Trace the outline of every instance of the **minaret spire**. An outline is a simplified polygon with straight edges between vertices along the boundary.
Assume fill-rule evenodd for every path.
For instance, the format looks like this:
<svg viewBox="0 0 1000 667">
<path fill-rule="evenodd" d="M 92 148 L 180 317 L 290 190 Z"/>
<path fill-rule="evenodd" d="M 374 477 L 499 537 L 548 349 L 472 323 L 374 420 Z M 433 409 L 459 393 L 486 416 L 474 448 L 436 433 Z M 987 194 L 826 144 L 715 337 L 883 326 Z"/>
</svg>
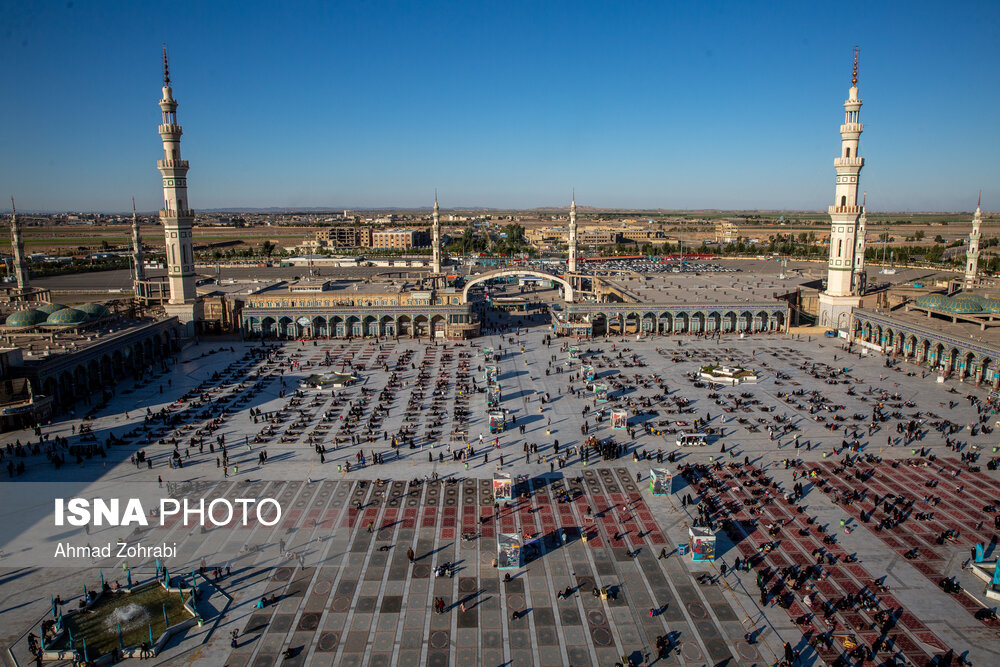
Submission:
<svg viewBox="0 0 1000 667">
<path fill-rule="evenodd" d="M 169 87 L 170 85 L 169 68 L 167 50 L 165 43 L 163 43 L 162 46 L 163 70 L 163 83 L 164 87 Z"/>
<path fill-rule="evenodd" d="M 860 215 L 858 221 L 856 236 L 855 262 L 852 280 L 852 290 L 855 295 L 860 296 L 864 295 L 866 287 L 865 262 L 866 240 L 866 191 L 863 195 Z"/>
<path fill-rule="evenodd" d="M 134 269 L 134 282 L 138 283 L 145 280 L 143 249 L 141 240 L 139 223 L 137 217 L 134 196 L 132 198 L 132 207 L 133 211 L 132 218 L 133 255 Z M 139 285 L 134 285 L 137 295 L 139 292 Z"/>
<path fill-rule="evenodd" d="M 981 190 L 977 206 L 972 222 L 972 230 L 969 237 L 969 246 L 967 252 L 967 262 L 965 276 L 965 289 L 970 289 L 974 287 L 977 281 L 978 275 L 978 260 L 980 251 L 979 246 L 981 234 Z"/>
<path fill-rule="evenodd" d="M 441 273 L 441 255 L 440 232 L 439 207 L 437 193 L 435 188 L 435 195 L 432 219 L 432 273 L 436 275 Z"/>
<path fill-rule="evenodd" d="M 24 291 L 30 287 L 29 272 L 26 258 L 24 254 L 24 245 L 19 224 L 17 218 L 14 196 L 11 196 L 12 215 L 11 220 L 11 232 L 13 255 L 13 269 L 19 292 L 21 292 L 22 299 Z"/>
<path fill-rule="evenodd" d="M 577 213 L 575 201 L 575 187 L 572 191 L 571 205 L 569 216 L 568 262 L 568 273 L 574 273 L 577 271 L 577 223 L 576 221 Z"/>
<path fill-rule="evenodd" d="M 857 76 L 859 48 L 855 47 L 853 55 L 853 69 L 848 98 L 844 103 L 844 123 L 840 126 L 841 144 L 840 154 L 834 161 L 836 173 L 835 201 L 829 208 L 831 224 L 827 287 L 820 295 L 820 325 L 845 330 L 849 325 L 851 309 L 860 304 L 860 271 L 863 266 L 864 229 L 865 225 L 863 205 L 858 205 L 857 197 L 864 160 L 859 154 L 859 142 L 863 129 L 859 116 L 862 103 L 858 95 Z"/>
<path fill-rule="evenodd" d="M 158 127 L 163 149 L 163 159 L 157 161 L 157 166 L 161 174 L 163 190 L 163 207 L 159 213 L 166 241 L 167 273 L 170 293 L 168 313 L 177 315 L 183 324 L 197 319 L 195 304 L 197 300 L 192 240 L 194 213 L 189 207 L 186 177 L 189 167 L 188 161 L 181 159 L 180 141 L 183 131 L 177 120 L 177 101 L 172 97 L 166 49 L 164 44 L 163 96 L 159 103 L 162 114 L 162 122 Z"/>
</svg>

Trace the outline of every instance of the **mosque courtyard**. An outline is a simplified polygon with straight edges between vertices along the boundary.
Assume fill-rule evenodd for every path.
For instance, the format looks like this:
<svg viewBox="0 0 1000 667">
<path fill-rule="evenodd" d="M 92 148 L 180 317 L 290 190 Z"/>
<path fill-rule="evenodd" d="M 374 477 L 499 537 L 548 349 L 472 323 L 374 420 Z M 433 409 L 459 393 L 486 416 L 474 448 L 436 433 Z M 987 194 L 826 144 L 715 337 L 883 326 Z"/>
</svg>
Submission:
<svg viewBox="0 0 1000 667">
<path fill-rule="evenodd" d="M 1000 477 L 986 467 L 997 443 L 987 390 L 934 377 L 924 369 L 845 351 L 843 340 L 805 336 L 602 338 L 573 344 L 540 325 L 461 343 L 383 340 L 268 342 L 204 342 L 186 347 L 168 369 L 118 386 L 107 404 L 86 406 L 42 429 L 43 435 L 68 438 L 58 470 L 42 451 L 3 459 L 26 465 L 4 484 L 4 530 L 0 576 L 0 627 L 8 665 L 30 664 L 27 636 L 50 614 L 51 595 L 73 604 L 84 587 L 122 579 L 122 557 L 56 561 L 50 555 L 57 541 L 177 543 L 177 556 L 163 562 L 200 593 L 202 622 L 168 641 L 154 663 L 176 665 L 602 664 L 765 665 L 797 653 L 802 664 L 830 664 L 849 652 L 857 665 L 875 648 L 870 664 L 922 664 L 964 654 L 974 665 L 1000 663 L 999 625 L 981 610 L 995 606 L 965 563 L 982 543 L 986 562 L 995 560 Z M 277 498 L 283 511 L 279 523 L 193 527 L 174 520 L 133 533 L 119 527 L 50 528 L 51 497 L 98 495 L 116 487 L 185 499 Z M 697 375 L 706 364 L 755 370 L 757 383 L 709 387 Z M 486 375 L 495 362 L 507 428 L 491 434 Z M 694 561 L 688 546 L 692 528 L 717 536 L 714 560 Z M 498 542 L 516 536 L 521 545 L 522 567 L 497 568 Z M 515 498 L 494 504 L 494 474 L 511 475 Z M 652 468 L 672 471 L 671 494 L 651 495 Z M 153 579 L 157 559 L 128 558 L 132 578 Z M 710 432 L 706 447 L 677 447 L 678 432 Z M 602 402 L 581 375 L 586 364 L 608 392 Z M 4 434 L 3 444 L 38 442 L 30 431 Z M 317 382 L 331 374 L 355 376 L 347 387 Z M 627 411 L 628 428 L 613 429 L 611 410 Z M 953 577 L 959 588 L 946 593 L 939 581 Z"/>
</svg>

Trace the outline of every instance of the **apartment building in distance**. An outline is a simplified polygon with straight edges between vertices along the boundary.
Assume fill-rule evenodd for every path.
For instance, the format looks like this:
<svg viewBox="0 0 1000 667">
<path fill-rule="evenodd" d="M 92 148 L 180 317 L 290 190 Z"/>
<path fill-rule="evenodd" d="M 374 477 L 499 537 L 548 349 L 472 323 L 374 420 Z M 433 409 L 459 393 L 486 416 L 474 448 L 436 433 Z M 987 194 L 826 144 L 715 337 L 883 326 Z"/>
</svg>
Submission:
<svg viewBox="0 0 1000 667">
<path fill-rule="evenodd" d="M 371 248 L 376 249 L 410 249 L 430 246 L 430 236 L 427 230 L 420 230 L 395 228 L 393 229 L 380 229 L 371 231 Z"/>
<path fill-rule="evenodd" d="M 346 248 L 371 247 L 372 241 L 372 229 L 367 226 L 334 226 L 315 232 L 316 246 L 332 248 Z"/>
</svg>

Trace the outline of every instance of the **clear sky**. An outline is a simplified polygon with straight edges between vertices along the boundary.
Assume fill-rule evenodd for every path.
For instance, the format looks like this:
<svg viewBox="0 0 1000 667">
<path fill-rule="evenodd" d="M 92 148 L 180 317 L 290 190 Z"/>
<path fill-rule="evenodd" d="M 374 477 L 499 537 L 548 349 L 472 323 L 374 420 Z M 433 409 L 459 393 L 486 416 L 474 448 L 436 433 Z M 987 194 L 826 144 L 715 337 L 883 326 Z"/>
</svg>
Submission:
<svg viewBox="0 0 1000 667">
<path fill-rule="evenodd" d="M 0 194 L 14 194 L 23 210 L 126 210 L 133 194 L 142 210 L 158 209 L 161 192 L 157 170 L 161 42 L 167 42 L 189 176 L 190 202 L 196 208 L 330 206 L 334 208 L 430 205 L 436 187 L 443 206 L 535 207 L 565 204 L 575 186 L 578 204 L 599 207 L 824 209 L 833 199 L 838 133 L 850 81 L 852 47 L 861 46 L 862 183 L 871 210 L 972 210 L 981 187 L 984 210 L 1000 210 L 1000 2 L 585 2 L 256 2 L 114 2 L 1 0 L 0 5 Z"/>
</svg>

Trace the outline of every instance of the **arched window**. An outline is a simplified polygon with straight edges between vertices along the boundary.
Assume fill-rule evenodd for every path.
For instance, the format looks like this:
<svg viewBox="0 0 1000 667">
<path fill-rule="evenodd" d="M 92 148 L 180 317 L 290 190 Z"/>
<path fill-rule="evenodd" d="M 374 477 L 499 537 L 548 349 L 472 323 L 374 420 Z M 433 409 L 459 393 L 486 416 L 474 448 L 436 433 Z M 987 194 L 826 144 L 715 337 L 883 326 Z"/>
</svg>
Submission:
<svg viewBox="0 0 1000 667">
<path fill-rule="evenodd" d="M 841 207 L 846 207 L 846 196 L 842 196 L 841 199 Z"/>
<path fill-rule="evenodd" d="M 850 147 L 845 147 L 845 158 L 850 158 L 851 154 L 850 156 L 851 151 Z"/>
</svg>

